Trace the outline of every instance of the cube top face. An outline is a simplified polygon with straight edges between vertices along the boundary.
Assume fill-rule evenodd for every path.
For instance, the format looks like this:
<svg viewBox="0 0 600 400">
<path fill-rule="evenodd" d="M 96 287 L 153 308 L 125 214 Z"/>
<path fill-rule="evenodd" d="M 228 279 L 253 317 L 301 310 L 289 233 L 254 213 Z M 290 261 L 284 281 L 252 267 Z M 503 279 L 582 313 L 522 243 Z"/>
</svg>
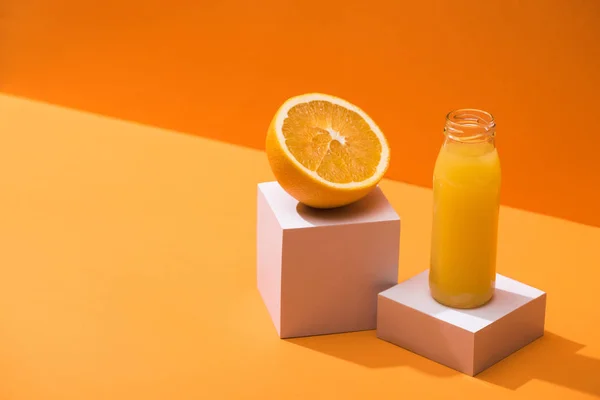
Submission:
<svg viewBox="0 0 600 400">
<path fill-rule="evenodd" d="M 284 190 L 276 181 L 259 183 L 258 188 L 266 198 L 282 229 L 295 229 L 337 225 L 352 224 L 399 220 L 399 216 L 392 207 L 379 187 L 374 188 L 366 197 L 352 204 L 338 208 L 326 210 L 314 209 L 301 204 Z"/>
<path fill-rule="evenodd" d="M 473 309 L 456 309 L 444 306 L 433 299 L 429 293 L 428 269 L 410 279 L 380 293 L 381 296 L 393 301 L 460 328 L 466 331 L 474 333 L 490 325 L 524 305 L 544 295 L 543 291 L 537 289 L 499 274 L 496 275 L 496 290 L 493 299 L 483 306 Z"/>
</svg>

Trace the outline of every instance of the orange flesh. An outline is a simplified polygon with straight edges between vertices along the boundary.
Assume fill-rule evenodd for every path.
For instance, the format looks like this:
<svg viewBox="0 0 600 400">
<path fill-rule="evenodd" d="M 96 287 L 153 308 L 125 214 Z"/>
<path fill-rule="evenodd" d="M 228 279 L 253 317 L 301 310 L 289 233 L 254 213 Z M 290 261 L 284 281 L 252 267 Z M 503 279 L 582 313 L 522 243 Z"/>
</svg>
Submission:
<svg viewBox="0 0 600 400">
<path fill-rule="evenodd" d="M 283 124 L 282 131 L 285 138 L 285 144 L 296 160 L 309 170 L 314 171 L 322 178 L 330 182 L 339 183 L 362 182 L 374 175 L 381 160 L 382 144 L 367 122 L 357 113 L 335 104 L 326 101 L 318 100 L 296 105 L 289 110 L 288 115 Z"/>
</svg>

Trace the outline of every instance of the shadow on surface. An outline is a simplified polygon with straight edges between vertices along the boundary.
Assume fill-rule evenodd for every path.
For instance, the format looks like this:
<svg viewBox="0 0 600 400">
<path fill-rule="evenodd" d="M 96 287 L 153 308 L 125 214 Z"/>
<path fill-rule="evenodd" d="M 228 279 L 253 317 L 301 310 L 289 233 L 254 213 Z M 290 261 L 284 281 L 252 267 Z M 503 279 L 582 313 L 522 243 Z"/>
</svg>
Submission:
<svg viewBox="0 0 600 400">
<path fill-rule="evenodd" d="M 476 317 L 491 322 L 496 321 L 522 306 L 532 301 L 534 298 L 510 291 L 496 288 L 492 299 L 487 303 L 480 307 L 469 309 L 451 309 L 455 312 L 459 312 L 461 314 Z M 445 306 L 443 310 L 448 310 Z"/>
<path fill-rule="evenodd" d="M 407 366 L 437 377 L 450 377 L 458 374 L 458 372 L 382 340 L 377 338 L 375 330 L 349 333 L 299 338 L 287 339 L 288 342 L 347 361 L 370 368 L 383 368 L 403 366 Z"/>
<path fill-rule="evenodd" d="M 380 211 L 385 205 L 382 200 L 382 193 L 380 188 L 376 188 L 360 200 L 345 206 L 327 209 L 322 209 L 310 207 L 300 203 L 296 206 L 297 213 L 306 221 L 313 225 L 321 225 L 324 223 L 330 223 L 346 221 L 355 218 L 368 218 L 368 216 L 377 216 Z"/>
<path fill-rule="evenodd" d="M 478 379 L 513 390 L 517 389 L 531 380 L 540 380 L 600 397 L 600 360 L 576 353 L 586 346 L 576 343 L 550 332 L 546 331 L 543 337 L 537 340 L 493 366 L 477 375 Z"/>
</svg>

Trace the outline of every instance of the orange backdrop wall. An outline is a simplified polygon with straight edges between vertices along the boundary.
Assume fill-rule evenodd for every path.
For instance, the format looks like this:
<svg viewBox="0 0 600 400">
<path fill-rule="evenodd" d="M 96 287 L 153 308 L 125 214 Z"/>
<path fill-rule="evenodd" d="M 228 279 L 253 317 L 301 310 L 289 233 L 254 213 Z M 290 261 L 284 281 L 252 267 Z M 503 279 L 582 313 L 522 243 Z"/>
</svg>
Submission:
<svg viewBox="0 0 600 400">
<path fill-rule="evenodd" d="M 503 164 L 503 204 L 600 226 L 600 170 L 598 120 L 600 113 L 600 2 L 593 0 L 562 1 L 554 0 L 431 1 L 365 0 L 212 0 L 108 0 L 101 2 L 70 0 L 3 0 L 0 5 L 0 91 L 262 149 L 267 126 L 278 105 L 289 96 L 317 90 L 341 96 L 363 107 L 379 124 L 390 139 L 393 153 L 388 178 L 430 187 L 433 164 L 441 141 L 445 114 L 453 108 L 478 107 L 494 113 L 498 124 L 498 145 Z"/>
</svg>

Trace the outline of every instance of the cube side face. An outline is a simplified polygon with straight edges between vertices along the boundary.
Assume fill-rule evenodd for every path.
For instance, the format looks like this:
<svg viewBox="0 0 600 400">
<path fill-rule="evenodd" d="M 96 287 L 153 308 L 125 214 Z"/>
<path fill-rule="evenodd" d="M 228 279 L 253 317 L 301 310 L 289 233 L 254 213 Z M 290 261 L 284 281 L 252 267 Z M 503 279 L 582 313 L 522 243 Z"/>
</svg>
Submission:
<svg viewBox="0 0 600 400">
<path fill-rule="evenodd" d="M 276 217 L 271 208 L 265 196 L 261 191 L 259 186 L 257 200 L 257 284 L 259 291 L 279 335 L 281 335 L 281 279 L 283 232 Z"/>
<path fill-rule="evenodd" d="M 540 337 L 544 335 L 546 300 L 546 293 L 532 300 L 481 330 L 475 333 L 475 374 L 479 373 Z"/>
<path fill-rule="evenodd" d="M 377 294 L 397 284 L 400 231 L 400 220 L 328 226 L 290 230 L 284 230 L 282 285 L 282 337 L 294 337 L 375 329 L 377 314 Z"/>
<path fill-rule="evenodd" d="M 377 324 L 377 336 L 381 339 L 401 347 L 463 373 L 470 375 L 474 374 L 473 362 L 474 346 L 474 337 L 473 333 L 392 300 L 379 294 L 378 299 Z"/>
</svg>

